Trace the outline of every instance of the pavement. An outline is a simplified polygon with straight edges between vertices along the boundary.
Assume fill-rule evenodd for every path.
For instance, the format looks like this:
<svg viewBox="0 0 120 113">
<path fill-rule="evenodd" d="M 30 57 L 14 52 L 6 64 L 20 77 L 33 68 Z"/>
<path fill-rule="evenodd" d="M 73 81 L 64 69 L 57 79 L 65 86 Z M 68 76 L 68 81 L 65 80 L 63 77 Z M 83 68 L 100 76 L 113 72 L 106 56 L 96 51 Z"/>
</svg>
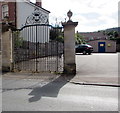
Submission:
<svg viewBox="0 0 120 113">
<path fill-rule="evenodd" d="M 1 74 L 4 75 L 1 77 L 8 78 L 25 79 L 39 79 L 43 81 L 47 81 L 50 82 L 56 79 L 61 76 L 63 76 L 62 78 L 70 82 L 71 83 L 83 85 L 90 85 L 111 86 L 116 87 L 120 86 L 120 83 L 118 81 L 120 78 L 118 75 L 118 61 L 119 53 L 114 53 L 116 54 L 111 53 L 113 54 L 101 54 L 83 55 L 76 55 L 77 64 L 76 66 L 77 70 L 76 75 L 70 76 L 72 75 L 63 75 L 57 74 L 53 72 L 54 73 L 20 73 L 22 72 L 16 73 L 12 73 L 10 72 Z"/>
<path fill-rule="evenodd" d="M 120 84 L 118 82 L 118 77 L 108 77 L 110 78 L 106 77 L 97 77 L 81 76 L 77 74 L 75 75 L 63 75 L 52 73 L 20 73 L 22 72 L 15 73 L 10 72 L 6 73 L 3 73 L 2 76 L 3 78 L 8 79 L 37 79 L 44 82 L 50 82 L 56 80 L 58 77 L 63 76 L 61 77 L 62 79 L 60 80 L 66 80 L 71 83 L 75 84 L 84 85 L 88 85 L 103 86 L 109 86 L 116 87 L 120 86 Z"/>
</svg>

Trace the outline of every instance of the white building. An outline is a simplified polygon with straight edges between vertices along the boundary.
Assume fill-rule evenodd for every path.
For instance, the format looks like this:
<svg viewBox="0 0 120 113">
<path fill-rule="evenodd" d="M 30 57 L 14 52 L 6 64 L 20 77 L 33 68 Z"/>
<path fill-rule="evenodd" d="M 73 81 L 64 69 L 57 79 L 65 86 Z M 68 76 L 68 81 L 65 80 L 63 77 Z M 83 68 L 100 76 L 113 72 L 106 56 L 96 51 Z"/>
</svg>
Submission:
<svg viewBox="0 0 120 113">
<path fill-rule="evenodd" d="M 35 4 L 26 0 L 17 0 L 16 8 L 17 10 L 16 14 L 17 18 L 17 28 L 20 28 L 26 25 L 41 24 L 48 24 L 49 22 L 49 14 L 50 12 L 42 8 L 40 4 L 40 7 L 38 4 L 37 6 L 38 1 L 37 3 L 38 0 L 37 0 Z M 40 3 L 41 4 L 41 0 L 39 0 Z"/>
<path fill-rule="evenodd" d="M 38 3 L 36 0 L 36 4 L 39 3 L 39 5 L 36 5 L 28 1 L 24 2 L 24 0 L 20 1 L 22 2 L 17 2 L 17 18 L 18 16 L 17 21 L 17 28 L 21 28 L 27 25 L 28 26 L 30 27 L 24 28 L 22 32 L 21 30 L 22 33 L 23 31 L 22 36 L 24 39 L 25 40 L 32 42 L 38 42 L 42 43 L 49 42 L 49 26 L 30 26 L 28 25 L 43 24 L 49 24 L 49 14 L 50 12 L 46 10 L 41 7 L 41 0 Z M 26 33 L 24 36 L 24 33 L 27 32 L 27 36 Z"/>
<path fill-rule="evenodd" d="M 31 1 L 29 0 L 14 0 L 11 2 L 7 1 L 9 0 L 4 0 L 4 1 L 0 3 L 0 6 L 2 13 L 0 13 L 0 21 L 4 21 L 4 19 L 7 15 L 9 22 L 10 22 L 18 29 L 20 29 L 27 25 L 28 27 L 28 25 L 43 24 L 49 24 L 49 13 L 51 13 L 47 10 L 43 8 L 42 7 L 42 1 L 40 0 L 36 0 L 36 3 L 29 2 Z M 48 42 L 49 40 L 49 27 L 38 26 L 38 27 L 33 26 L 31 27 L 24 28 L 24 30 L 22 32 L 25 32 L 30 33 L 32 31 L 33 34 L 32 35 L 31 34 L 32 38 L 29 38 L 30 34 L 28 34 L 25 36 L 24 37 L 23 33 L 22 34 L 23 39 L 25 40 L 34 42 L 37 39 L 38 42 Z M 43 36 L 43 31 L 48 35 Z M 36 32 L 37 29 L 37 34 L 35 34 Z"/>
</svg>

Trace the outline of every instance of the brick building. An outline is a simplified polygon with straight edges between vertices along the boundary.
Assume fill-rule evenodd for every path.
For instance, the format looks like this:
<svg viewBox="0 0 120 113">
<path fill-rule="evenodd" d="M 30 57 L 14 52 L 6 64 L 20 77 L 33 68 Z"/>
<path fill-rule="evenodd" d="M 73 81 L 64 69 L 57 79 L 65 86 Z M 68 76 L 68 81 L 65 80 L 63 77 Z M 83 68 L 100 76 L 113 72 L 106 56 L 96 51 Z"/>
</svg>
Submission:
<svg viewBox="0 0 120 113">
<path fill-rule="evenodd" d="M 104 34 L 102 33 L 104 32 L 83 32 L 85 33 L 80 33 L 80 35 L 82 35 L 85 41 L 93 47 L 93 52 L 103 53 L 110 52 L 116 52 L 116 41 L 109 40 L 108 36 Z"/>
<path fill-rule="evenodd" d="M 82 35 L 86 42 L 94 40 L 103 39 L 108 39 L 108 36 L 103 34 L 103 32 L 81 32 L 78 34 Z"/>
</svg>

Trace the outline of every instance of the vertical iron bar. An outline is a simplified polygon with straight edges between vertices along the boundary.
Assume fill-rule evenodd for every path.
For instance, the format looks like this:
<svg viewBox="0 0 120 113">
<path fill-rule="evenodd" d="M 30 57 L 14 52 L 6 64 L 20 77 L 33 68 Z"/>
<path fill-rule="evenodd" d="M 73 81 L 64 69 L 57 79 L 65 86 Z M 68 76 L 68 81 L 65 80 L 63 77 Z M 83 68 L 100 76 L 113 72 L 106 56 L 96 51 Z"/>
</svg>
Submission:
<svg viewBox="0 0 120 113">
<path fill-rule="evenodd" d="M 29 62 L 29 27 L 27 27 L 27 32 L 28 44 L 28 53 L 27 62 L 26 62 L 28 65 L 27 70 L 30 71 Z"/>
<path fill-rule="evenodd" d="M 41 25 L 39 30 L 40 36 L 40 42 L 39 49 L 39 53 L 40 57 L 39 55 L 40 60 L 39 65 L 39 71 L 41 71 L 41 66 L 42 62 L 41 57 L 42 55 L 41 54 L 42 52 L 41 47 L 42 49 L 41 45 L 42 47 L 41 42 L 41 37 L 42 39 L 41 32 Z"/>
<path fill-rule="evenodd" d="M 59 60 L 58 62 L 59 56 L 59 44 L 58 40 L 56 44 L 57 48 L 57 56 L 56 54 L 57 60 L 57 64 L 56 62 L 57 67 L 56 71 L 58 72 L 58 70 L 59 62 L 58 64 Z"/>
<path fill-rule="evenodd" d="M 16 67 L 15 63 L 16 65 L 15 58 L 15 36 L 13 31 L 13 46 L 14 52 L 13 50 L 13 55 L 14 61 L 13 59 L 14 63 L 14 70 Z"/>
<path fill-rule="evenodd" d="M 35 54 L 36 56 L 35 51 L 35 36 L 34 32 L 35 34 L 34 29 L 35 31 L 34 26 L 31 26 L 32 30 L 32 36 L 33 48 L 34 53 L 33 60 L 32 59 L 34 66 L 34 73 L 36 69 L 35 65 L 36 67 L 35 58 L 36 58 Z"/>
<path fill-rule="evenodd" d="M 38 60 L 37 70 L 38 69 L 37 71 L 39 71 L 39 46 L 40 38 L 39 29 L 39 25 L 37 31 L 38 33 L 38 37 L 37 35 L 38 39 L 38 41 L 37 45 L 38 43 L 37 48 Z"/>
<path fill-rule="evenodd" d="M 44 33 L 45 33 L 43 29 L 42 34 L 42 40 L 43 38 L 42 45 L 42 71 L 45 71 L 45 57 L 44 59 L 45 53 L 45 49 L 44 40 L 45 36 Z M 43 28 L 44 30 L 44 26 L 42 26 Z"/>
<path fill-rule="evenodd" d="M 31 73 L 32 72 L 32 68 L 33 64 L 31 63 L 32 53 L 31 44 L 32 46 L 31 39 L 31 27 L 29 27 L 29 34 L 30 38 L 29 45 L 29 51 L 30 51 L 29 55 L 30 59 L 29 57 L 30 69 Z"/>
<path fill-rule="evenodd" d="M 58 72 L 57 71 L 58 65 L 57 66 L 58 60 L 58 46 L 57 39 L 58 37 L 57 36 L 58 34 L 57 27 L 55 29 L 56 35 L 55 39 L 56 37 L 55 44 L 55 48 L 54 46 L 55 50 L 55 54 L 54 59 L 55 57 L 56 61 L 54 61 L 54 67 L 55 65 L 54 71 Z"/>
<path fill-rule="evenodd" d="M 23 70 L 23 55 L 24 51 L 22 51 L 21 56 L 21 62 L 20 60 L 21 64 L 21 70 Z M 20 32 L 22 38 L 23 36 L 23 30 L 18 31 Z M 23 47 L 23 43 L 22 45 L 21 50 Z M 21 41 L 23 42 L 23 40 Z"/>
<path fill-rule="evenodd" d="M 36 73 L 38 71 L 37 66 L 37 24 L 36 27 Z"/>
<path fill-rule="evenodd" d="M 26 36 L 27 32 L 26 28 L 24 28 L 24 32 L 25 40 L 25 47 L 24 54 L 23 65 L 24 71 L 26 67 L 25 64 L 25 60 L 27 56 L 27 34 Z"/>
<path fill-rule="evenodd" d="M 41 68 L 44 70 L 41 70 L 45 72 L 46 70 L 45 55 L 45 26 L 44 25 L 42 26 L 43 30 L 42 32 L 44 32 L 42 34 L 43 38 L 43 42 L 42 42 L 44 46 L 43 47 L 44 52 L 43 53 L 43 66 L 45 66 Z"/>
<path fill-rule="evenodd" d="M 33 36 L 32 27 L 30 27 L 30 29 L 31 35 L 30 33 L 31 37 L 31 47 L 32 45 L 31 49 L 32 53 L 31 54 L 31 60 L 32 68 L 31 68 L 33 73 L 34 69 L 34 66 L 35 68 L 34 63 L 34 45 L 33 41 L 34 37 Z"/>
<path fill-rule="evenodd" d="M 35 70 L 34 70 L 36 73 L 36 26 L 32 26 L 32 28 L 34 39 L 33 38 L 34 44 L 34 51 L 35 53 L 34 56 L 35 54 L 34 59 Z"/>
<path fill-rule="evenodd" d="M 46 46 L 47 42 L 46 44 L 47 33 L 46 30 L 46 26 L 44 26 L 45 34 L 45 43 L 44 41 L 45 45 L 45 71 L 47 71 L 47 55 Z"/>
<path fill-rule="evenodd" d="M 33 54 L 32 58 L 32 62 L 33 68 L 32 66 L 33 70 L 34 73 L 35 69 L 35 59 L 34 61 L 35 57 L 35 51 L 34 47 L 35 49 L 34 39 L 35 37 L 33 36 L 35 36 L 33 32 L 33 27 L 31 25 L 31 31 L 32 43 L 32 50 Z"/>
<path fill-rule="evenodd" d="M 52 52 L 51 54 L 52 50 L 53 41 L 51 41 L 50 46 L 49 53 L 50 51 L 49 63 L 49 68 L 50 72 L 52 68 L 51 62 L 52 58 Z"/>
<path fill-rule="evenodd" d="M 47 37 L 46 35 L 47 41 L 46 46 L 47 44 L 46 49 L 46 55 L 47 53 L 46 62 L 46 68 L 48 72 L 49 70 L 49 69 L 48 66 L 49 68 L 48 64 L 49 52 L 48 54 L 49 49 L 48 51 L 49 47 L 48 49 L 49 42 L 48 37 L 50 37 L 50 35 L 48 31 L 49 30 L 49 26 L 46 26 L 46 31 Z"/>
</svg>

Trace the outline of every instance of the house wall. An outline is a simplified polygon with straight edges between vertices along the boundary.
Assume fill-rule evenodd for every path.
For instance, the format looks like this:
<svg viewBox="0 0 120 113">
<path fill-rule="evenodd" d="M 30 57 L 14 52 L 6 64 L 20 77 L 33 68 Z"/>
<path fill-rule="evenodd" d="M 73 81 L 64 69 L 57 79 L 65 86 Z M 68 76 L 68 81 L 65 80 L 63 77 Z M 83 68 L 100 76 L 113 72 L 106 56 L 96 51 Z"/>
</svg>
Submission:
<svg viewBox="0 0 120 113">
<path fill-rule="evenodd" d="M 3 2 L 0 2 L 0 21 L 1 23 L 3 19 L 2 16 L 2 5 L 8 5 L 8 2 L 5 0 L 3 1 L 5 2 L 1 1 Z M 9 12 L 8 11 L 8 13 L 9 13 Z"/>
<path fill-rule="evenodd" d="M 50 27 L 48 26 L 30 26 L 28 27 L 27 27 L 20 31 L 20 34 L 24 41 L 27 41 L 37 43 L 37 42 L 42 43 L 49 42 L 50 38 L 49 40 L 50 32 Z"/>
<path fill-rule="evenodd" d="M 2 20 L 2 2 L 0 2 L 0 23 Z"/>
<path fill-rule="evenodd" d="M 45 20 L 49 20 L 49 12 L 48 12 L 45 10 L 39 7 L 34 5 L 34 4 L 27 2 L 17 2 L 16 7 L 17 11 L 16 9 L 17 19 L 17 29 L 21 29 L 22 27 L 26 25 L 41 24 L 45 24 L 44 20 L 47 19 Z M 37 27 L 37 42 L 43 43 L 48 42 L 49 42 L 49 27 L 47 27 L 43 26 L 45 27 L 40 26 L 42 27 Z M 22 34 L 22 38 L 23 37 L 25 41 L 36 42 L 36 26 L 32 26 L 34 27 L 29 27 L 25 28 L 23 32 L 30 33 L 32 30 L 32 34 L 30 34 L 23 36 Z M 40 13 L 40 21 L 39 21 L 36 23 L 34 23 L 34 21 L 33 17 L 35 16 L 34 13 L 36 12 Z M 37 10 L 34 9 L 38 8 L 37 9 Z"/>
<path fill-rule="evenodd" d="M 15 4 L 16 4 L 15 0 L 10 1 L 4 0 L 4 2 L 0 2 L 0 22 L 2 22 L 3 21 L 2 16 L 2 5 L 7 4 L 8 6 L 8 17 L 9 17 L 8 21 L 14 25 L 15 25 L 15 16 L 16 18 L 15 13 L 16 15 L 15 10 Z"/>
<path fill-rule="evenodd" d="M 116 42 L 115 41 L 107 40 L 97 40 L 93 41 L 89 41 L 88 44 L 90 44 L 93 48 L 93 52 L 98 52 L 98 42 L 105 42 L 106 44 L 105 48 L 105 52 L 116 52 Z"/>
<path fill-rule="evenodd" d="M 8 8 L 9 14 L 9 21 L 11 21 L 13 25 L 17 26 L 16 25 L 16 2 L 8 2 L 8 6 L 9 10 Z"/>
<path fill-rule="evenodd" d="M 2 29 L 2 25 L 0 24 L 0 55 L 1 53 L 1 46 L 2 34 L 1 36 Z M 0 23 L 2 22 L 2 2 L 0 2 Z"/>
<path fill-rule="evenodd" d="M 116 52 L 116 42 L 114 41 L 109 41 L 111 40 L 107 41 L 106 42 L 106 52 Z M 110 45 L 110 46 L 109 47 L 109 45 Z"/>
<path fill-rule="evenodd" d="M 49 17 L 49 12 L 46 11 L 41 8 L 38 7 L 33 5 L 34 4 L 32 4 L 28 2 L 17 2 L 17 7 L 16 5 L 17 11 L 16 9 L 17 17 L 17 28 L 19 29 L 25 25 L 26 21 L 27 18 L 33 14 L 31 13 L 34 13 L 35 8 L 39 8 L 40 13 L 42 13 L 42 14 L 47 16 L 48 19 Z"/>
</svg>

